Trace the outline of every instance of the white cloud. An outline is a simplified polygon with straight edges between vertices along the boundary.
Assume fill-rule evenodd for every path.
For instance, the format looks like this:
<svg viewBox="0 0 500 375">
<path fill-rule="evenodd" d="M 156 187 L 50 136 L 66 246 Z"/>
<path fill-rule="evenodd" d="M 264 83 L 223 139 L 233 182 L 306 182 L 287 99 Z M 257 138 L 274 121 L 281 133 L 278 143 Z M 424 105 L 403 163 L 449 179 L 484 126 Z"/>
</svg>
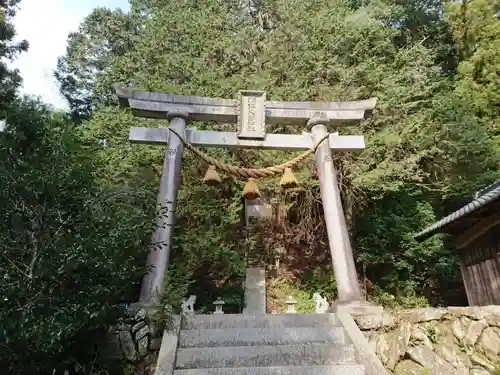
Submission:
<svg viewBox="0 0 500 375">
<path fill-rule="evenodd" d="M 47 103 L 52 104 L 55 108 L 67 109 L 67 102 L 59 93 L 58 86 L 53 74 L 57 64 L 57 58 L 65 53 L 67 37 L 70 32 L 77 30 L 79 25 L 88 14 L 97 6 L 128 9 L 129 5 L 127 0 L 22 0 L 14 22 L 18 40 L 27 39 L 30 46 L 28 52 L 20 55 L 12 65 L 20 70 L 23 80 L 22 93 L 39 96 Z"/>
</svg>

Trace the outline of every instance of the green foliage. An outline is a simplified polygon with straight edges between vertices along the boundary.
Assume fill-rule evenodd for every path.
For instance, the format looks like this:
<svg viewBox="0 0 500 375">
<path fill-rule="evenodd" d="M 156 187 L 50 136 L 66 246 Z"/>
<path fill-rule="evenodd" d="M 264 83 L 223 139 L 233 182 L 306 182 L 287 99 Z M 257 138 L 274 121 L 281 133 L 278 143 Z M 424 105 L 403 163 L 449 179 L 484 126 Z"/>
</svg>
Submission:
<svg viewBox="0 0 500 375">
<path fill-rule="evenodd" d="M 16 58 L 18 54 L 28 49 L 28 45 L 27 41 L 14 41 L 15 35 L 15 30 L 13 24 L 13 18 L 16 13 L 18 4 L 20 0 L 10 0 L 0 2 L 0 113 L 4 112 L 9 103 L 15 98 L 17 90 L 21 82 L 21 78 L 18 71 L 9 69 L 6 62 L 12 61 Z"/>
<path fill-rule="evenodd" d="M 498 52 L 500 45 L 500 27 L 499 18 L 500 6 L 496 0 L 473 0 L 449 6 L 449 18 L 454 34 L 455 39 L 461 53 L 462 58 L 458 70 L 456 92 L 462 97 L 469 102 L 473 110 L 490 129 L 495 138 L 497 147 L 500 133 L 499 121 L 500 111 L 498 104 L 500 100 L 500 89 L 498 83 L 498 77 L 500 73 L 500 58 Z"/>
<path fill-rule="evenodd" d="M 286 302 L 291 295 L 297 302 L 295 306 L 295 311 L 298 313 L 313 313 L 315 310 L 315 303 L 310 292 L 306 290 L 299 285 L 281 277 L 277 277 L 268 281 L 266 296 L 268 301 L 268 306 L 271 306 L 271 309 L 276 309 L 278 313 L 285 313 L 287 310 Z"/>
<path fill-rule="evenodd" d="M 326 267 L 317 267 L 307 270 L 305 274 L 302 278 L 303 286 L 309 293 L 311 295 L 315 293 L 320 293 L 321 296 L 325 297 L 329 300 L 333 300 L 337 295 L 336 285 L 335 281 L 335 277 L 331 265 Z"/>
<path fill-rule="evenodd" d="M 52 112 L 37 102 L 23 100 L 10 107 L 4 132 L 0 134 L 0 185 L 1 197 L 0 249 L 2 274 L 1 285 L 3 305 L 0 315 L 2 322 L 2 350 L 0 361 L 7 372 L 21 374 L 48 370 L 59 366 L 65 362 L 69 364 L 88 363 L 95 354 L 92 346 L 119 314 L 118 305 L 136 300 L 137 284 L 144 272 L 145 251 L 151 226 L 152 203 L 139 191 L 128 191 L 95 183 L 101 168 L 92 157 L 96 146 L 90 145 L 84 146 L 79 139 L 77 129 L 72 128 L 65 115 Z"/>
<path fill-rule="evenodd" d="M 439 303 L 441 298 L 452 298 L 455 288 L 450 291 L 448 286 L 457 280 L 457 254 L 445 248 L 440 237 L 436 236 L 423 243 L 418 243 L 413 239 L 412 234 L 436 220 L 431 204 L 420 194 L 412 189 L 408 188 L 399 192 L 388 195 L 381 200 L 375 201 L 356 222 L 357 256 L 358 262 L 364 264 L 368 279 L 377 281 L 379 298 L 388 302 L 386 293 L 394 296 L 394 300 L 388 304 L 401 304 L 402 300 L 415 296 L 425 296 L 434 303 Z"/>
<path fill-rule="evenodd" d="M 426 328 L 425 326 L 426 335 L 429 339 L 434 345 L 438 345 L 440 342 L 442 338 L 442 334 L 437 330 L 435 326 L 429 325 Z"/>
<path fill-rule="evenodd" d="M 89 118 L 96 105 L 108 104 L 109 100 L 99 88 L 100 79 L 106 72 L 113 60 L 127 53 L 138 39 L 135 32 L 138 26 L 133 23 L 132 17 L 118 9 L 113 11 L 105 8 L 95 8 L 91 14 L 87 16 L 77 32 L 70 33 L 68 37 L 68 46 L 65 55 L 59 58 L 55 77 L 59 82 L 62 95 L 68 100 L 73 118 L 77 120 Z"/>
<path fill-rule="evenodd" d="M 383 306 L 386 308 L 397 310 L 400 309 L 404 309 L 419 308 L 430 307 L 429 302 L 425 296 L 417 295 L 414 289 L 408 287 L 402 294 L 396 295 L 383 291 L 380 287 L 376 286 L 372 296 L 371 295 L 370 301 L 376 305 Z"/>
</svg>

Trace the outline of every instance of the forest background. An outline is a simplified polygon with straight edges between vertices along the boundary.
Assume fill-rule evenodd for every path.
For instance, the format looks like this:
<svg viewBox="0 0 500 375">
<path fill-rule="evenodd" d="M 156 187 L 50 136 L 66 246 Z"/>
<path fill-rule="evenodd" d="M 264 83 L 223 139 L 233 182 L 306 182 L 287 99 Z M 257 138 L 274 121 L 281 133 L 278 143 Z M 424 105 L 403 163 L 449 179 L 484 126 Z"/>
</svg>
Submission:
<svg viewBox="0 0 500 375">
<path fill-rule="evenodd" d="M 0 134 L 0 367 L 10 374 L 52 374 L 52 369 L 71 365 L 83 374 L 106 373 L 106 364 L 100 360 L 100 342 L 107 329 L 119 320 L 123 305 L 137 300 L 153 223 L 163 152 L 162 148 L 128 143 L 129 127 L 160 125 L 136 118 L 118 106 L 112 85 L 116 83 L 143 90 L 231 98 L 241 89 L 264 89 L 271 100 L 358 100 L 376 96 L 379 100 L 372 118 L 355 127 L 340 129 L 341 134 L 364 134 L 368 147 L 360 154 L 337 154 L 334 159 L 339 171 L 345 210 L 362 287 L 368 299 L 390 308 L 466 304 L 455 251 L 443 235 L 418 244 L 411 235 L 470 200 L 473 193 L 499 178 L 500 154 L 500 5 L 497 0 L 466 0 L 449 4 L 438 0 L 204 0 L 131 0 L 130 12 L 96 8 L 68 38 L 68 47 L 55 72 L 61 92 L 71 105 L 68 113 L 57 111 L 37 99 L 19 96 L 20 75 L 5 64 L 29 48 L 27 42 L 16 43 L 12 22 L 19 0 L 0 1 L 0 114 L 5 127 Z M 241 301 L 241 283 L 248 255 L 258 251 L 271 265 L 277 248 L 284 253 L 279 272 L 270 272 L 269 297 L 276 302 L 293 293 L 299 300 L 299 311 L 310 310 L 313 291 L 335 299 L 335 283 L 322 215 L 319 187 L 313 162 L 297 172 L 302 187 L 285 193 L 273 179 L 260 188 L 287 206 L 287 220 L 265 229 L 264 243 L 257 246 L 254 235 L 245 233 L 242 223 L 241 183 L 225 176 L 221 185 L 211 189 L 200 183 L 206 169 L 187 151 L 184 156 L 173 252 L 164 296 L 175 307 L 188 292 L 199 296 L 196 307 L 201 312 L 211 310 L 216 295 L 237 307 Z M 288 152 L 220 149 L 206 151 L 223 161 L 244 166 L 266 166 L 291 157 Z M 235 124 L 196 123 L 202 129 L 235 129 Z M 271 132 L 300 133 L 297 127 L 274 126 Z"/>
</svg>

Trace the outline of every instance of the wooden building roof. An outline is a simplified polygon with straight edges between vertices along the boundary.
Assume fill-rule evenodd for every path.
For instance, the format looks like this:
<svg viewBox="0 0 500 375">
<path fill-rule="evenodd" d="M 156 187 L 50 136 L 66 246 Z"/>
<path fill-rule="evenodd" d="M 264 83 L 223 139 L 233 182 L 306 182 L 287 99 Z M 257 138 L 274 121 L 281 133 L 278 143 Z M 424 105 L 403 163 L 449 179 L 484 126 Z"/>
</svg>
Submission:
<svg viewBox="0 0 500 375">
<path fill-rule="evenodd" d="M 473 200 L 464 206 L 416 234 L 415 237 L 418 241 L 422 241 L 437 233 L 443 232 L 451 234 L 458 235 L 462 233 L 476 224 L 481 220 L 496 213 L 500 214 L 500 179 L 482 190 L 476 193 Z"/>
</svg>

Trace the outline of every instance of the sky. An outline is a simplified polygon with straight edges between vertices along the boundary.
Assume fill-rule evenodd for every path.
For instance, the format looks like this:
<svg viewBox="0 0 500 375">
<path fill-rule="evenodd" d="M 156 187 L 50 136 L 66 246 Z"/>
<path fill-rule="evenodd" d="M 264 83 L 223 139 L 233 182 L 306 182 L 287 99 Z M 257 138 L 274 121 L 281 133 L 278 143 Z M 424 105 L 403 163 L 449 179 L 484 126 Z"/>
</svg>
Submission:
<svg viewBox="0 0 500 375">
<path fill-rule="evenodd" d="M 53 74 L 57 64 L 57 58 L 65 53 L 67 37 L 70 32 L 76 31 L 83 20 L 94 8 L 98 7 L 129 9 L 128 0 L 21 0 L 20 7 L 14 20 L 18 40 L 27 39 L 30 46 L 28 52 L 21 54 L 11 66 L 19 69 L 23 78 L 23 84 L 22 93 L 41 97 L 43 101 L 50 104 L 59 109 L 67 109 L 67 101 L 59 94 L 58 86 Z"/>
</svg>

